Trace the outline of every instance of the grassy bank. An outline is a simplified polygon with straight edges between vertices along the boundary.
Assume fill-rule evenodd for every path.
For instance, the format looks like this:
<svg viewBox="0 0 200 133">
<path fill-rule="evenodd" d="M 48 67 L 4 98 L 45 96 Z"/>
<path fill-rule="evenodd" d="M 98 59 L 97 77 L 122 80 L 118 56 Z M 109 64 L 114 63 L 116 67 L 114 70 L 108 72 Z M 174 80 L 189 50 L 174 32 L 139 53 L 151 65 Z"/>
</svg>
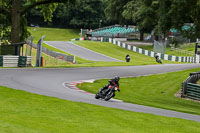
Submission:
<svg viewBox="0 0 200 133">
<path fill-rule="evenodd" d="M 2 133 L 13 132 L 17 133 L 28 132 L 47 133 L 51 132 L 68 133 L 114 133 L 112 132 L 119 133 L 145 133 L 149 132 L 156 133 L 170 133 L 174 132 L 179 133 L 186 133 L 190 132 L 194 133 L 198 133 L 200 129 L 200 123 L 176 118 L 172 118 L 141 113 L 137 113 L 133 112 L 116 109 L 109 108 L 76 102 L 73 102 L 56 98 L 38 95 L 18 90 L 15 90 L 4 87 L 0 87 L 0 132 Z"/>
<path fill-rule="evenodd" d="M 51 28 L 35 27 L 29 27 L 28 29 L 33 37 L 34 37 L 34 43 L 37 43 L 40 38 L 44 35 L 45 35 L 45 36 L 44 40 L 47 41 L 69 41 L 70 39 L 79 38 L 79 33 L 80 31 L 76 29 L 65 29 L 55 28 Z"/>
<path fill-rule="evenodd" d="M 195 72 L 200 70 L 200 68 L 196 68 L 198 69 L 193 69 L 189 70 L 174 72 L 163 74 L 154 75 L 146 76 L 131 78 L 124 78 L 120 79 L 120 85 L 121 91 L 120 93 L 116 93 L 116 97 L 114 98 L 119 99 L 128 102 L 132 103 L 145 105 L 150 106 L 167 109 L 183 112 L 191 113 L 196 114 L 200 114 L 200 103 L 198 102 L 191 101 L 176 97 L 173 95 L 176 93 L 181 89 L 182 82 L 187 79 L 187 78 L 191 72 Z M 98 80 L 93 83 L 83 83 L 80 88 L 89 92 L 96 93 L 98 92 L 99 88 L 100 88 L 104 85 L 107 84 L 108 79 L 104 79 L 102 80 Z"/>
</svg>

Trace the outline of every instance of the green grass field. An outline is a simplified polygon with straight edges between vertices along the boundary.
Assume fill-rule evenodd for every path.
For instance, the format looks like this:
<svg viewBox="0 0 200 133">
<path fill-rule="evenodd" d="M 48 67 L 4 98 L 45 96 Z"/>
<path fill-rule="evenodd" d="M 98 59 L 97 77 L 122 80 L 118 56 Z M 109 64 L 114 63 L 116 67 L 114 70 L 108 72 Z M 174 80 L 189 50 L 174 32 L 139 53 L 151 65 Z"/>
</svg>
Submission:
<svg viewBox="0 0 200 133">
<path fill-rule="evenodd" d="M 44 40 L 47 41 L 68 41 L 75 38 L 79 38 L 79 32 L 81 31 L 74 29 L 65 29 L 55 28 L 51 28 L 35 27 L 29 27 L 28 29 L 33 37 L 34 37 L 34 43 L 37 43 L 44 34 L 45 36 Z M 35 29 L 37 30 L 34 30 Z"/>
<path fill-rule="evenodd" d="M 200 68 L 189 70 L 188 70 L 155 75 L 146 76 L 131 78 L 121 78 L 119 84 L 120 84 L 121 92 L 119 93 L 116 92 L 116 99 L 119 99 L 127 102 L 144 105 L 173 110 L 183 112 L 191 113 L 200 115 L 200 103 L 198 102 L 191 101 L 180 98 L 174 96 L 181 88 L 182 82 L 187 79 L 187 78 L 191 72 L 195 72 L 200 70 Z M 97 93 L 99 89 L 103 86 L 108 83 L 108 79 L 104 79 L 102 80 L 97 80 L 93 83 L 84 83 L 79 87 L 79 85 L 76 86 L 89 92 L 96 93 Z"/>
<path fill-rule="evenodd" d="M 77 102 L 73 102 L 52 97 L 50 97 L 29 93 L 24 91 L 16 90 L 0 86 L 0 132 L 3 133 L 24 133 L 22 132 L 47 133 L 55 132 L 62 133 L 148 133 L 187 133 L 189 132 L 194 133 L 199 133 L 200 129 L 200 123 L 192 121 L 175 118 L 164 117 L 150 114 L 138 113 L 116 109 L 109 108 Z"/>
</svg>

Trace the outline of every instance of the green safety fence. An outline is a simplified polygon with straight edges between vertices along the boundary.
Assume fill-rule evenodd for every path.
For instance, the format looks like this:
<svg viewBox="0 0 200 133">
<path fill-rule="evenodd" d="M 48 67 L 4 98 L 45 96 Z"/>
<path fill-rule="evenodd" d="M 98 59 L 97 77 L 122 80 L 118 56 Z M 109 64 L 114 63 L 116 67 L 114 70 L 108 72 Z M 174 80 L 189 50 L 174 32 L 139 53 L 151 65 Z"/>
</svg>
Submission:
<svg viewBox="0 0 200 133">
<path fill-rule="evenodd" d="M 25 56 L 19 56 L 18 67 L 26 67 L 26 66 L 27 62 L 26 64 L 27 60 L 27 57 Z"/>
<path fill-rule="evenodd" d="M 3 67 L 3 56 L 0 56 L 0 67 Z"/>
<path fill-rule="evenodd" d="M 197 82 L 200 78 L 200 72 L 192 72 L 194 73 L 190 73 L 190 75 L 182 84 L 181 96 L 184 97 L 185 97 L 196 100 L 200 100 L 200 85 L 195 83 L 197 83 Z"/>
<path fill-rule="evenodd" d="M 186 93 L 187 97 L 192 99 L 199 100 L 200 100 L 200 85 L 191 83 L 187 83 L 187 89 Z"/>
</svg>

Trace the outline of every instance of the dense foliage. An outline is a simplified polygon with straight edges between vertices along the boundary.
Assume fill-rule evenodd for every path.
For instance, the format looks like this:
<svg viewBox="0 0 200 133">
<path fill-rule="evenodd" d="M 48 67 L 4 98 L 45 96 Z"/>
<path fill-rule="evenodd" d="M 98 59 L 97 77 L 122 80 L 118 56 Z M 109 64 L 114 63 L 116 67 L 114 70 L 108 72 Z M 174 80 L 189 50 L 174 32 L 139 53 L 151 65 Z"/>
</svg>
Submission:
<svg viewBox="0 0 200 133">
<path fill-rule="evenodd" d="M 59 4 L 57 8 L 53 14 L 52 22 L 45 22 L 41 20 L 43 20 L 43 16 L 39 9 L 35 9 L 31 10 L 32 11 L 28 13 L 27 17 L 29 24 L 39 25 L 44 26 L 48 26 L 70 28 L 98 28 L 100 20 L 105 20 L 104 9 L 105 6 L 103 1 L 101 0 L 77 0 L 77 1 L 73 6 L 65 4 Z M 105 23 L 105 21 L 102 22 Z"/>
<path fill-rule="evenodd" d="M 49 20 L 50 22 L 53 16 L 52 14 L 55 10 L 58 4 L 59 3 L 63 3 L 67 4 L 75 2 L 72 0 L 0 0 L 0 36 L 1 40 L 11 40 L 12 43 L 17 43 L 23 41 L 28 35 L 27 29 L 26 26 L 26 19 L 25 17 L 27 12 L 34 8 L 38 8 L 41 10 L 40 11 L 44 17 L 44 20 L 46 21 Z"/>
<path fill-rule="evenodd" d="M 181 32 L 186 36 L 193 37 L 200 37 L 200 0 L 27 0 L 0 0 L 0 37 L 6 39 L 10 40 L 10 38 L 14 42 L 22 41 L 28 35 L 25 26 L 28 19 L 28 25 L 33 24 L 33 25 L 48 26 L 58 27 L 75 28 L 86 28 L 91 29 L 97 28 L 101 25 L 104 26 L 113 24 L 130 25 L 137 25 L 142 35 L 143 31 L 150 31 L 154 30 L 156 34 L 168 35 L 169 28 L 174 28 L 179 30 Z M 186 23 L 192 23 L 190 30 L 186 31 L 181 28 Z M 72 5 L 68 3 L 75 3 Z M 12 33 L 10 36 L 10 32 Z"/>
</svg>

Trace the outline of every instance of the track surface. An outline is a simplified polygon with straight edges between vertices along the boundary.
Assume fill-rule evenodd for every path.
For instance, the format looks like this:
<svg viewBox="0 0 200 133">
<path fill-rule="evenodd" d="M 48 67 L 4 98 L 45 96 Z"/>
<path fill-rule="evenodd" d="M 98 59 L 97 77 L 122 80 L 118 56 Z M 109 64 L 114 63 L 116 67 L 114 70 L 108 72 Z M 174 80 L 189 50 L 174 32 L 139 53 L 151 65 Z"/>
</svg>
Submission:
<svg viewBox="0 0 200 133">
<path fill-rule="evenodd" d="M 96 100 L 93 95 L 74 90 L 64 86 L 64 83 L 68 82 L 93 79 L 111 78 L 117 75 L 121 77 L 133 77 L 152 74 L 169 72 L 199 67 L 199 64 L 167 64 L 165 65 L 159 65 L 137 66 L 113 67 L 106 67 L 78 68 L 74 68 L 44 69 L 40 68 L 38 69 L 34 69 L 29 68 L 23 69 L 13 69 L 15 68 L 7 69 L 0 69 L 0 85 L 5 86 L 16 89 L 24 90 L 26 91 L 43 95 L 51 96 L 69 100 L 99 105 L 107 107 L 117 108 L 131 111 L 149 113 L 153 114 L 158 115 L 181 118 L 200 122 L 200 115 L 196 115 L 188 114 L 172 111 L 150 107 L 121 102 L 122 101 L 112 100 L 106 102 L 102 100 Z"/>
<path fill-rule="evenodd" d="M 84 48 L 75 44 L 71 42 L 59 41 L 47 41 L 43 42 L 45 43 L 56 48 L 66 52 L 70 54 L 74 55 L 87 60 L 96 61 L 101 61 L 118 62 L 122 62 L 122 61 L 115 59 L 111 57 L 106 56 L 102 54 L 92 51 L 86 48 Z"/>
</svg>

